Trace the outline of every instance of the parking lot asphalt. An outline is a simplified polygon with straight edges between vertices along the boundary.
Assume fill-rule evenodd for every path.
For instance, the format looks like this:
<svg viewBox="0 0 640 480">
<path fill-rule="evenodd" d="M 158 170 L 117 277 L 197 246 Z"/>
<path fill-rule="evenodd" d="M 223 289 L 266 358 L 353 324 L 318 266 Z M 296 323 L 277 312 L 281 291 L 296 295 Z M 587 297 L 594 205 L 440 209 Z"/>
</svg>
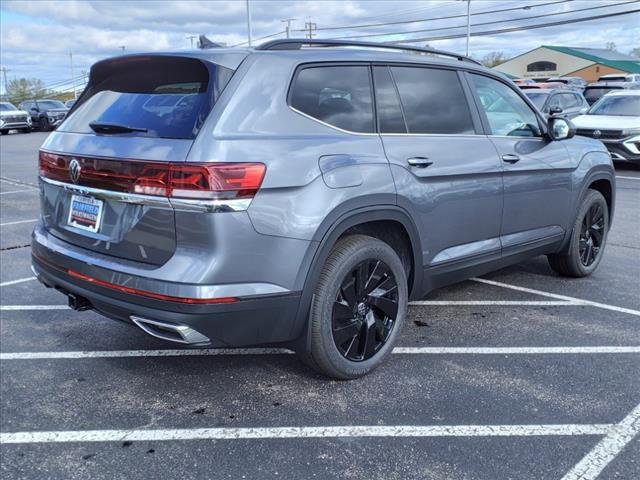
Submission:
<svg viewBox="0 0 640 480">
<path fill-rule="evenodd" d="M 130 326 L 104 318 L 92 312 L 78 313 L 65 308 L 65 297 L 34 282 L 30 268 L 29 235 L 38 217 L 37 152 L 45 133 L 3 135 L 0 144 L 0 476 L 14 479 L 215 478 L 228 479 L 314 478 L 377 479 L 639 479 L 640 472 L 640 171 L 617 166 L 617 209 L 603 260 L 594 276 L 578 280 L 558 277 L 541 257 L 434 292 L 410 307 L 409 321 L 396 350 L 387 363 L 366 378 L 348 382 L 330 381 L 311 372 L 287 351 L 260 349 L 246 351 L 182 350 L 148 336 Z"/>
</svg>

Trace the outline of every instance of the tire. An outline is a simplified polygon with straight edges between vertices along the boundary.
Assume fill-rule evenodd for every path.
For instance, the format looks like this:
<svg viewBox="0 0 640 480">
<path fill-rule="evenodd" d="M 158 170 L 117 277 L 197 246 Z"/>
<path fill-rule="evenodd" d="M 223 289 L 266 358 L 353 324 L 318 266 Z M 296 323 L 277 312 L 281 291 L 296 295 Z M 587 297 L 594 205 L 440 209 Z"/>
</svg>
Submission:
<svg viewBox="0 0 640 480">
<path fill-rule="evenodd" d="M 47 117 L 41 117 L 39 120 L 39 130 L 45 132 L 52 130 L 50 125 Z"/>
<path fill-rule="evenodd" d="M 21 129 L 21 132 L 24 133 L 31 133 L 31 128 L 25 128 Z"/>
<path fill-rule="evenodd" d="M 342 380 L 354 379 L 368 374 L 381 364 L 392 351 L 406 320 L 408 297 L 407 276 L 400 258 L 389 245 L 377 239 L 362 235 L 353 235 L 339 240 L 333 248 L 324 266 L 314 293 L 309 316 L 310 350 L 302 356 L 305 363 L 326 376 Z"/>
<path fill-rule="evenodd" d="M 0 130 L 0 135 L 4 135 L 9 133 L 9 130 Z"/>
<path fill-rule="evenodd" d="M 572 231 L 570 240 L 565 252 L 547 256 L 551 268 L 561 275 L 576 278 L 588 276 L 595 271 L 601 261 L 606 243 L 609 227 L 609 213 L 606 201 L 602 194 L 595 190 L 589 189 L 586 194 L 579 209 Z"/>
</svg>

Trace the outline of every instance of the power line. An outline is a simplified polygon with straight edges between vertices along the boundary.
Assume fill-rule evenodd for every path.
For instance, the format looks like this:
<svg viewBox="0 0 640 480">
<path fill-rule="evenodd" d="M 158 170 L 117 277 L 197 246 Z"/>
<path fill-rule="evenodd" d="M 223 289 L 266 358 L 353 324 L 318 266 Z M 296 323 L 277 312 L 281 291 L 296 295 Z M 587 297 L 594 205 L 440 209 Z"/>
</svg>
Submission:
<svg viewBox="0 0 640 480">
<path fill-rule="evenodd" d="M 286 29 L 282 31 L 278 32 L 261 37 L 257 38 L 254 38 L 253 41 L 256 42 L 265 39 L 280 35 L 286 33 Z M 249 42 L 246 41 L 236 44 L 230 46 L 230 48 L 236 47 L 244 45 L 248 43 Z"/>
<path fill-rule="evenodd" d="M 511 22 L 535 19 L 539 18 L 576 13 L 580 12 L 613 7 L 636 3 L 640 0 L 632 0 L 618 3 L 602 5 L 594 7 L 590 7 L 568 11 L 549 13 L 532 16 L 518 18 L 498 20 L 471 24 L 472 27 Z M 455 29 L 466 27 L 467 24 L 463 25 L 425 29 L 398 32 L 388 33 L 369 34 L 355 35 L 337 38 L 341 39 L 360 38 L 402 34 L 422 33 L 434 31 Z"/>
<path fill-rule="evenodd" d="M 614 17 L 640 12 L 640 8 L 632 10 L 598 15 L 571 20 L 565 20 L 525 26 L 515 27 L 478 32 L 472 32 L 470 36 L 482 36 L 489 35 L 522 31 L 576 23 L 593 20 Z M 384 42 L 391 44 L 409 43 L 424 42 L 440 40 L 454 39 L 466 37 L 466 33 L 431 37 L 425 37 Z"/>
<path fill-rule="evenodd" d="M 466 14 L 461 14 L 412 20 L 407 20 L 391 22 L 369 24 L 355 25 L 336 27 L 326 27 L 318 28 L 319 31 L 326 30 L 351 29 L 364 28 L 412 23 L 417 23 L 458 18 L 463 18 L 467 16 Z M 471 16 L 482 15 L 505 12 L 524 9 L 527 10 L 534 8 L 551 5 L 570 2 L 574 0 L 557 0 L 549 2 L 534 4 L 495 10 L 483 11 L 471 13 Z M 305 30 L 299 29 L 298 31 L 307 31 Z"/>
</svg>

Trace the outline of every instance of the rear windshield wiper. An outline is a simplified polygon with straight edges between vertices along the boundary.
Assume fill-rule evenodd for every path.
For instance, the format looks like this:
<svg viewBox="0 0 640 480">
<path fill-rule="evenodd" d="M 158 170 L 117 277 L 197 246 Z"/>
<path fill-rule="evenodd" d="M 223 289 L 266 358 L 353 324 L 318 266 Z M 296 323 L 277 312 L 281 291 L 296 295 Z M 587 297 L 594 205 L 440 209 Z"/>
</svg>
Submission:
<svg viewBox="0 0 640 480">
<path fill-rule="evenodd" d="M 126 126 L 121 124 L 112 123 L 90 122 L 89 127 L 97 133 L 114 134 L 122 133 L 141 132 L 147 133 L 149 129 L 143 128 Z"/>
</svg>

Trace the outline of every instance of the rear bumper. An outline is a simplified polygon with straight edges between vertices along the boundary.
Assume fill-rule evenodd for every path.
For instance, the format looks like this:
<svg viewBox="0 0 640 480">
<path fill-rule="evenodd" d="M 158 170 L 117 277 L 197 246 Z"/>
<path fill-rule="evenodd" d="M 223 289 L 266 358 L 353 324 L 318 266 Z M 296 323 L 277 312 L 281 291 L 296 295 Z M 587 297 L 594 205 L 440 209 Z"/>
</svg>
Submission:
<svg viewBox="0 0 640 480">
<path fill-rule="evenodd" d="M 34 240 L 32 247 L 32 268 L 41 283 L 57 290 L 66 295 L 88 301 L 91 307 L 107 317 L 138 325 L 148 333 L 154 334 L 142 325 L 135 319 L 144 319 L 175 327 L 187 327 L 200 334 L 199 341 L 190 342 L 172 338 L 168 335 L 164 339 L 215 347 L 236 347 L 283 344 L 292 340 L 298 335 L 295 320 L 300 298 L 300 292 L 289 292 L 285 294 L 264 295 L 249 297 L 241 297 L 230 303 L 202 304 L 189 304 L 151 298 L 120 291 L 73 276 L 66 269 L 55 264 L 51 258 L 43 258 L 46 253 L 41 246 Z M 201 341 L 204 335 L 208 341 Z"/>
</svg>

